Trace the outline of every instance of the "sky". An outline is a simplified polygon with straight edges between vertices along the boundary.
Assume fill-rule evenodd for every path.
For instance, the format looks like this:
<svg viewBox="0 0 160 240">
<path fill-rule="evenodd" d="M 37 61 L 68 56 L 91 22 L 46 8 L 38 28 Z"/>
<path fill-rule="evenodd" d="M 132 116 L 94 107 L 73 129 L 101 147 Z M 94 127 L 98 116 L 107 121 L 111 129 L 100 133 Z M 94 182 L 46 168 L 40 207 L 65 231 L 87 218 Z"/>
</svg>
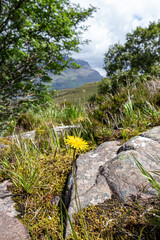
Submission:
<svg viewBox="0 0 160 240">
<path fill-rule="evenodd" d="M 146 27 L 151 22 L 155 21 L 157 22 L 160 17 L 160 0 L 71 0 L 72 3 L 79 3 L 81 7 L 89 7 L 90 4 L 98 8 L 96 13 L 93 14 L 94 18 L 90 18 L 84 23 L 89 26 L 88 31 L 83 33 L 83 39 L 88 39 L 92 41 L 88 45 L 84 46 L 80 46 L 80 53 L 74 53 L 73 57 L 77 59 L 82 59 L 88 62 L 92 68 L 100 72 L 101 76 L 105 76 L 105 72 L 103 68 L 104 56 L 110 46 L 116 43 L 123 43 L 125 40 L 125 35 L 134 30 L 138 26 Z"/>
</svg>

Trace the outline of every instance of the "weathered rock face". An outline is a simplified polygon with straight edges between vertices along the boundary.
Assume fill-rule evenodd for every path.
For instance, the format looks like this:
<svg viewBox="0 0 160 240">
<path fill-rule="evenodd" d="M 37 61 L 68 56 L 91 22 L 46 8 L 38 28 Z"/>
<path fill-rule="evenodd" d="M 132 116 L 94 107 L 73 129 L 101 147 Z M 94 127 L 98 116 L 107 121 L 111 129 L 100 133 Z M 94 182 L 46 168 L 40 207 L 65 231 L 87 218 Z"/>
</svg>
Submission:
<svg viewBox="0 0 160 240">
<path fill-rule="evenodd" d="M 0 239 L 3 240 L 21 240 L 21 239 L 25 240 L 29 240 L 30 238 L 28 228 L 21 223 L 16 217 L 18 214 L 14 207 L 14 202 L 12 199 L 12 192 L 10 192 L 7 190 L 7 186 L 10 185 L 9 181 L 4 181 L 4 182 L 0 184 Z"/>
<path fill-rule="evenodd" d="M 159 144 L 160 142 L 160 127 L 158 126 L 159 127 L 155 127 L 150 130 L 148 130 L 148 131 L 141 134 L 140 135 L 140 136 L 149 138 L 153 140 L 158 142 Z"/>
<path fill-rule="evenodd" d="M 126 201 L 129 199 L 134 199 L 139 197 L 144 199 L 152 197 L 156 194 L 156 190 L 152 187 L 141 173 L 136 165 L 135 158 L 142 164 L 147 171 L 156 171 L 160 169 L 160 127 L 156 127 L 130 140 L 120 147 L 117 141 L 103 143 L 95 150 L 82 155 L 76 160 L 76 166 L 75 179 L 73 176 L 73 170 L 69 178 L 66 194 L 66 203 L 70 200 L 68 211 L 72 220 L 72 215 L 77 212 L 77 208 L 75 198 L 75 193 L 74 178 L 76 181 L 78 195 L 81 207 L 82 209 L 88 205 L 102 203 L 107 199 L 111 198 L 113 193 L 117 195 L 121 200 Z M 67 226 L 66 237 L 69 233 L 70 229 L 68 225 Z"/>
<path fill-rule="evenodd" d="M 7 180 L 5 181 L 4 182 L 0 184 L 0 212 L 5 212 L 5 214 L 11 217 L 14 217 L 18 215 L 18 212 L 15 210 L 14 205 L 15 204 L 13 200 L 12 199 L 13 195 L 12 192 L 8 191 L 7 188 L 10 184 L 11 183 Z"/>
<path fill-rule="evenodd" d="M 124 152 L 120 153 L 117 157 L 113 159 L 100 168 L 100 173 L 104 176 L 112 191 L 113 192 L 117 194 L 122 200 L 126 201 L 130 198 L 131 200 L 138 197 L 144 198 L 148 198 L 152 196 L 152 194 L 156 193 L 154 189 L 150 186 L 148 182 L 145 178 L 140 172 L 136 165 L 135 161 L 135 157 L 144 166 L 146 170 L 151 171 L 158 170 L 158 167 L 156 163 L 135 151 L 136 150 L 131 150 Z"/>
<path fill-rule="evenodd" d="M 75 200 L 75 189 L 74 180 L 76 180 L 78 196 L 80 203 L 80 207 L 78 203 L 78 208 L 85 208 L 87 205 L 101 203 L 110 198 L 111 198 L 111 192 L 109 187 L 106 181 L 104 176 L 99 172 L 99 167 L 103 165 L 108 161 L 116 156 L 116 153 L 119 148 L 120 142 L 116 141 L 110 141 L 102 144 L 96 149 L 92 151 L 82 155 L 76 160 L 76 173 L 74 179 L 73 170 L 71 174 L 70 174 L 67 186 L 65 202 L 67 206 L 69 204 L 68 212 L 72 221 L 72 216 L 77 210 L 77 204 Z M 67 230 L 66 234 L 69 235 L 70 228 L 68 223 L 67 225 Z"/>
<path fill-rule="evenodd" d="M 13 217 L 11 217 L 2 212 L 0 212 L 0 239 L 3 240 L 28 240 L 30 239 L 29 232 L 26 226 L 23 225 L 17 218 Z"/>
</svg>

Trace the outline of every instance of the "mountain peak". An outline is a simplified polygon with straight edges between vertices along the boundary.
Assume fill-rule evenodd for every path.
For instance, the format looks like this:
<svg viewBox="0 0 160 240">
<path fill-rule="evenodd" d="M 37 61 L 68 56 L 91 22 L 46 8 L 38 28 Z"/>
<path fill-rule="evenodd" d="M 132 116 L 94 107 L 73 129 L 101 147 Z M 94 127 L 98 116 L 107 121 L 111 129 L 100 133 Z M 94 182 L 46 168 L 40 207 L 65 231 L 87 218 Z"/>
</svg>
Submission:
<svg viewBox="0 0 160 240">
<path fill-rule="evenodd" d="M 53 79 L 53 83 L 52 81 L 51 86 L 55 89 L 65 89 L 78 87 L 86 83 L 94 82 L 99 81 L 103 78 L 99 73 L 99 72 L 91 68 L 91 67 L 88 62 L 80 59 L 75 59 L 75 62 L 81 66 L 79 69 L 67 68 L 63 73 L 62 71 L 62 75 L 55 75 L 50 72 L 49 71 L 49 76 Z"/>
</svg>

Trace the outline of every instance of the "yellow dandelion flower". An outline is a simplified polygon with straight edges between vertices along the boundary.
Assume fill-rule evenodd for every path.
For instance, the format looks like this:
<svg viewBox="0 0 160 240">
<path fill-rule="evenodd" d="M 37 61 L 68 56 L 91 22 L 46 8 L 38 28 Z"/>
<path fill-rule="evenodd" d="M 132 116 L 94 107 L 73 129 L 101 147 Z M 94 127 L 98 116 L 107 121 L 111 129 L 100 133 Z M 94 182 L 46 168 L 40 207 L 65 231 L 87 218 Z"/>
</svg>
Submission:
<svg viewBox="0 0 160 240">
<path fill-rule="evenodd" d="M 84 149 L 85 151 L 88 147 L 88 145 L 86 141 L 81 138 L 72 136 L 68 136 L 67 140 L 66 138 L 65 140 L 66 144 L 70 145 L 72 148 L 83 151 Z"/>
</svg>

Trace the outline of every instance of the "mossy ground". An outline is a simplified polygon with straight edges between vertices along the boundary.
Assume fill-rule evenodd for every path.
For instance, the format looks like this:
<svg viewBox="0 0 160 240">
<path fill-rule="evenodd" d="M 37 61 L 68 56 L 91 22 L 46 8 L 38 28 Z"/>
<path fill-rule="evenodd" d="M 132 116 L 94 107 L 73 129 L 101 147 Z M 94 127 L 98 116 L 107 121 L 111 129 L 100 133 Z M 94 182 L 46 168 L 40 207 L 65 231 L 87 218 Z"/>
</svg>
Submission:
<svg viewBox="0 0 160 240">
<path fill-rule="evenodd" d="M 150 199 L 150 201 L 144 201 L 139 202 L 137 201 L 125 203 L 121 202 L 118 198 L 113 197 L 113 198 L 100 205 L 93 206 L 89 206 L 77 214 L 74 215 L 74 219 L 73 226 L 79 239 L 86 239 L 85 237 L 84 224 L 89 237 L 88 240 L 112 240 L 110 239 L 119 240 L 128 240 L 132 239 L 151 240 L 158 240 L 160 232 L 159 219 L 154 216 L 157 211 L 159 214 L 159 206 L 160 202 L 158 198 Z M 71 234 L 66 240 L 72 240 L 75 238 Z"/>
<path fill-rule="evenodd" d="M 61 211 L 58 203 L 62 196 L 68 174 L 70 172 L 73 159 L 73 152 L 65 146 L 64 139 L 67 135 L 57 136 L 51 129 L 54 123 L 59 124 L 62 118 L 67 125 L 70 122 L 69 117 L 74 122 L 80 124 L 80 129 L 70 134 L 79 136 L 88 141 L 89 145 L 88 151 L 92 149 L 95 145 L 108 140 L 114 140 L 119 139 L 125 141 L 154 126 L 160 125 L 160 110 L 159 91 L 152 93 L 143 85 L 136 87 L 127 87 L 112 95 L 107 94 L 92 97 L 84 113 L 68 104 L 55 110 L 55 105 L 46 110 L 41 109 L 40 114 L 36 112 L 34 120 L 34 111 L 28 114 L 24 114 L 18 120 L 11 123 L 7 133 L 13 133 L 14 126 L 23 131 L 36 128 L 36 142 L 34 143 L 30 140 L 22 141 L 17 149 L 15 142 L 7 138 L 1 138 L 1 142 L 9 146 L 1 152 L 1 168 L 5 167 L 2 163 L 5 155 L 10 167 L 7 171 L 1 171 L 0 181 L 11 177 L 11 170 L 14 171 L 24 178 L 28 184 L 31 180 L 31 174 L 30 167 L 35 167 L 36 178 L 33 178 L 33 185 L 28 189 L 24 189 L 23 184 L 17 182 L 12 188 L 17 209 L 20 212 L 19 217 L 23 223 L 29 227 L 33 239 L 39 240 L 52 239 L 58 240 L 63 238 L 61 230 L 62 223 L 60 215 Z M 159 200 L 157 199 L 142 206 L 138 203 L 124 204 L 115 198 L 101 205 L 95 206 L 89 206 L 81 212 L 74 216 L 74 227 L 79 239 L 100 240 L 105 239 L 110 240 L 115 239 L 131 239 L 158 240 L 160 235 L 159 210 Z M 84 219 L 89 237 L 85 235 L 84 227 L 80 219 Z M 68 240 L 75 238 L 71 235 Z M 48 120 L 45 124 L 43 120 Z M 151 211 L 147 212 L 150 207 Z"/>
<path fill-rule="evenodd" d="M 20 207 L 22 215 L 20 217 L 23 223 L 29 226 L 32 233 L 35 239 L 45 239 L 47 231 L 50 237 L 51 235 L 51 239 L 62 239 L 61 233 L 61 229 L 60 210 L 58 204 L 53 204 L 55 198 L 58 197 L 61 199 L 62 192 L 64 188 L 68 173 L 70 172 L 71 167 L 72 159 L 71 155 L 65 153 L 61 153 L 56 155 L 56 157 L 52 155 L 44 156 L 44 154 L 42 159 L 38 159 L 42 173 L 42 178 L 41 176 L 39 187 L 35 189 L 34 193 L 25 195 L 21 192 L 17 193 L 17 189 L 15 189 L 14 194 L 19 196 L 13 198 L 17 202 L 17 206 Z"/>
<path fill-rule="evenodd" d="M 1 180 L 11 178 L 15 184 L 13 184 L 10 190 L 13 192 L 14 200 L 16 203 L 16 208 L 19 213 L 19 218 L 23 223 L 29 227 L 33 239 L 47 239 L 47 235 L 52 239 L 63 239 L 61 232 L 61 224 L 59 202 L 61 200 L 67 177 L 71 169 L 73 158 L 73 150 L 64 147 L 53 152 L 52 149 L 49 145 L 46 133 L 42 135 L 38 135 L 36 145 L 30 140 L 24 141 L 18 139 L 8 145 L 2 150 L 1 157 L 1 161 L 6 160 L 8 164 L 6 169 L 1 162 Z M 22 178 L 29 184 L 33 180 L 33 186 L 25 189 L 23 184 Z M 36 178 L 31 179 L 30 169 L 35 167 L 36 173 Z M 48 151 L 40 151 L 42 147 L 48 147 Z M 40 148 L 35 148 L 40 146 Z"/>
</svg>

